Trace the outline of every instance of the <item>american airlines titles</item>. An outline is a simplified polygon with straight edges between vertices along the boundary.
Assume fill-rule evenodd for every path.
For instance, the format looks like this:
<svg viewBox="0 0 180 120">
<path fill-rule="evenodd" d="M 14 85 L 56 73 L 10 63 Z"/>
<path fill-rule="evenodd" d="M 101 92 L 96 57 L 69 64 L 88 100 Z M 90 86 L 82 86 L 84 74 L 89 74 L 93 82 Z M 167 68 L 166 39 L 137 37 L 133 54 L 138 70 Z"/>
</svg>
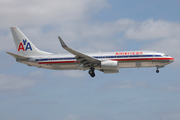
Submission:
<svg viewBox="0 0 180 120">
<path fill-rule="evenodd" d="M 136 55 L 143 54 L 143 52 L 116 52 L 115 56 L 116 55 Z"/>
</svg>

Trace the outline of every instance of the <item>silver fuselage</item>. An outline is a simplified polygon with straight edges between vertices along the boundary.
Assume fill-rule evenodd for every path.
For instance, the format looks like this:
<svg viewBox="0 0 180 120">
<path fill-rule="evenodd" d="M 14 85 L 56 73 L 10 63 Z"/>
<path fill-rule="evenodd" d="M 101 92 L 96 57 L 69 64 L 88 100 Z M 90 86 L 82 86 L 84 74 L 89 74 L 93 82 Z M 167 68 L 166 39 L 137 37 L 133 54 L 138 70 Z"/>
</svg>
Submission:
<svg viewBox="0 0 180 120">
<path fill-rule="evenodd" d="M 109 60 L 114 61 L 118 61 L 118 68 L 131 68 L 150 67 L 155 67 L 159 68 L 163 67 L 168 64 L 169 64 L 174 61 L 174 58 L 171 57 L 163 53 L 154 52 L 150 51 L 121 51 L 119 52 L 109 52 L 89 53 L 84 53 L 87 55 L 97 59 L 101 61 L 107 61 Z M 62 70 L 87 70 L 91 69 L 88 67 L 84 67 L 76 58 L 75 60 L 75 56 L 71 54 L 49 54 L 51 55 L 39 56 L 32 56 L 27 60 L 16 60 L 19 62 L 26 64 L 30 66 L 34 66 L 36 67 L 49 69 Z M 101 65 L 97 66 L 96 65 L 95 69 L 100 70 L 101 69 Z"/>
</svg>

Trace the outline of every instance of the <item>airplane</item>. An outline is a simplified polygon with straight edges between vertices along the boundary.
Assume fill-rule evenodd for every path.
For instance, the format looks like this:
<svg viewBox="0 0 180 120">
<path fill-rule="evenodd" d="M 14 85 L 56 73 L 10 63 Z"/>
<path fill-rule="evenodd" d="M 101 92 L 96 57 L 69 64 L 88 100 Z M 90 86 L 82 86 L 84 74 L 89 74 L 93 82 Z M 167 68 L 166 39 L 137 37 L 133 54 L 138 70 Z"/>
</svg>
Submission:
<svg viewBox="0 0 180 120">
<path fill-rule="evenodd" d="M 89 70 L 88 74 L 89 73 L 91 77 L 95 77 L 95 70 L 98 70 L 104 73 L 119 73 L 119 68 L 131 68 L 152 67 L 157 67 L 156 72 L 159 73 L 159 68 L 162 68 L 171 63 L 174 62 L 174 58 L 164 53 L 155 52 L 151 51 L 124 51 L 108 52 L 86 53 L 82 53 L 75 50 L 67 46 L 63 40 L 58 36 L 60 42 L 62 47 L 70 53 L 71 54 L 55 54 L 48 52 L 42 51 L 35 47 L 31 41 L 24 35 L 18 27 L 10 27 L 16 48 L 18 54 L 11 53 L 9 52 L 5 52 L 7 53 L 15 58 L 17 62 L 19 62 L 25 64 L 29 66 L 34 66 L 40 68 L 59 70 Z"/>
</svg>

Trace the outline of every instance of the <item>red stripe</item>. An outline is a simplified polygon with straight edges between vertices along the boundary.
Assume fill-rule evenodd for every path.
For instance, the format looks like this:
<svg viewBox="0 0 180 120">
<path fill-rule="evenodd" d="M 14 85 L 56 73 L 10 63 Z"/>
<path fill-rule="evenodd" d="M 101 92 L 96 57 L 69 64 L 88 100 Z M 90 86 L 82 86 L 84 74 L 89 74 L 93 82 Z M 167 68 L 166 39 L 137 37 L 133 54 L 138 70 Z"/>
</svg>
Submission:
<svg viewBox="0 0 180 120">
<path fill-rule="evenodd" d="M 112 59 L 110 60 L 119 61 L 131 61 L 138 60 L 136 61 L 141 60 L 174 60 L 174 58 L 142 58 L 138 59 Z"/>
</svg>

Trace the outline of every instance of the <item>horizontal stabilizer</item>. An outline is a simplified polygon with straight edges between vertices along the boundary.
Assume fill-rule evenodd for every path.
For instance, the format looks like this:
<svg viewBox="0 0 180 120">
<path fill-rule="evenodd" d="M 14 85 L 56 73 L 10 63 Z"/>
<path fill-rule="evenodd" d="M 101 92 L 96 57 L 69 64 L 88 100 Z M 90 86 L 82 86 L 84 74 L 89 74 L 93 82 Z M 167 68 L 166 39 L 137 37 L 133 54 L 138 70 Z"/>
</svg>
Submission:
<svg viewBox="0 0 180 120">
<path fill-rule="evenodd" d="M 17 59 L 21 59 L 25 60 L 29 58 L 27 57 L 26 57 L 12 53 L 8 52 L 5 52 L 8 54 L 16 58 Z"/>
</svg>

